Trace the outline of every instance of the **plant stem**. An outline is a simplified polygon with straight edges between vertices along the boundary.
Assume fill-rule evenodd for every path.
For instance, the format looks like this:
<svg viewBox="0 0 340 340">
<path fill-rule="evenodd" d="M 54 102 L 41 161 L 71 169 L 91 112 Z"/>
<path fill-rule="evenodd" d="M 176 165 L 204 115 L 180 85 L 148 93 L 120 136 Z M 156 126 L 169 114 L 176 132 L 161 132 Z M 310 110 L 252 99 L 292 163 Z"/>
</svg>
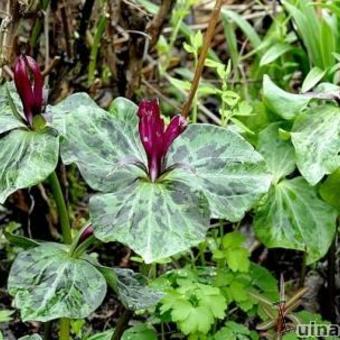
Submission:
<svg viewBox="0 0 340 340">
<path fill-rule="evenodd" d="M 299 283 L 299 288 L 302 288 L 304 285 L 306 273 L 306 261 L 307 255 L 306 250 L 303 254 L 302 266 L 301 267 Z"/>
<path fill-rule="evenodd" d="M 133 314 L 133 312 L 129 310 L 125 310 L 121 315 L 119 319 L 118 320 L 114 333 L 111 339 L 112 340 L 120 340 L 123 333 L 127 327 L 130 319 Z"/>
<path fill-rule="evenodd" d="M 63 240 L 65 244 L 72 244 L 72 237 L 69 216 L 68 211 L 59 180 L 57 175 L 55 171 L 49 176 L 49 181 L 51 188 L 56 204 L 58 212 L 58 215 L 62 232 Z M 60 321 L 59 340 L 68 340 L 70 339 L 69 335 L 70 331 L 70 320 L 66 318 L 61 318 Z"/>
<path fill-rule="evenodd" d="M 183 117 L 188 117 L 192 104 L 194 98 L 198 87 L 201 75 L 204 67 L 204 63 L 209 49 L 212 38 L 214 34 L 216 25 L 219 18 L 220 11 L 222 6 L 223 0 L 216 0 L 205 36 L 203 45 L 195 72 L 190 91 L 189 96 L 186 102 L 183 107 L 182 112 Z"/>
<path fill-rule="evenodd" d="M 59 338 L 59 340 L 68 340 L 70 339 L 69 335 L 70 331 L 70 320 L 66 318 L 61 318 L 60 321 Z"/>
<path fill-rule="evenodd" d="M 96 238 L 92 235 L 89 237 L 79 245 L 80 246 L 76 248 L 72 255 L 75 257 L 78 257 L 82 255 L 86 250 L 87 249 L 95 242 L 96 242 Z"/>
<path fill-rule="evenodd" d="M 327 319 L 332 322 L 335 323 L 336 319 L 336 303 L 335 305 L 336 297 L 336 284 L 335 280 L 336 274 L 336 244 L 337 238 L 336 235 L 329 249 L 327 257 L 327 289 L 328 297 Z"/>
<path fill-rule="evenodd" d="M 60 221 L 60 224 L 62 232 L 63 240 L 65 244 L 70 244 L 72 243 L 72 239 L 71 230 L 68 212 L 67 208 L 62 191 L 59 180 L 55 171 L 49 176 L 49 181 L 51 188 L 56 204 Z"/>
</svg>

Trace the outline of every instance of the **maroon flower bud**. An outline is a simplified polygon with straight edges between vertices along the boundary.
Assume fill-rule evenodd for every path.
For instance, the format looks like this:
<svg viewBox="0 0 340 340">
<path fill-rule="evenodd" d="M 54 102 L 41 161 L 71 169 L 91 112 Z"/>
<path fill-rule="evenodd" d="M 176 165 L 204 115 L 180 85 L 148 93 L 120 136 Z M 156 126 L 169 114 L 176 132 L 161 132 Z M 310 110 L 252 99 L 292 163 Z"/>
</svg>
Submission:
<svg viewBox="0 0 340 340">
<path fill-rule="evenodd" d="M 92 235 L 93 235 L 94 231 L 91 223 L 89 226 L 85 228 L 85 229 L 82 233 L 79 239 L 79 243 L 81 243 L 86 240 L 86 239 Z"/>
<path fill-rule="evenodd" d="M 25 116 L 28 123 L 32 125 L 33 116 L 41 113 L 43 100 L 43 78 L 39 66 L 35 60 L 29 56 L 22 55 L 16 58 L 14 69 L 14 80 L 17 91 L 21 99 L 23 106 Z"/>
<path fill-rule="evenodd" d="M 166 128 L 163 120 L 160 115 L 160 110 L 158 102 L 155 98 L 154 100 L 142 100 L 139 106 L 138 112 L 139 120 L 139 129 L 140 137 L 148 158 L 148 163 L 149 175 L 152 181 L 154 182 L 164 169 L 163 168 L 164 158 L 173 141 L 183 132 L 187 125 L 186 119 L 179 115 L 173 117 L 170 123 Z"/>
</svg>

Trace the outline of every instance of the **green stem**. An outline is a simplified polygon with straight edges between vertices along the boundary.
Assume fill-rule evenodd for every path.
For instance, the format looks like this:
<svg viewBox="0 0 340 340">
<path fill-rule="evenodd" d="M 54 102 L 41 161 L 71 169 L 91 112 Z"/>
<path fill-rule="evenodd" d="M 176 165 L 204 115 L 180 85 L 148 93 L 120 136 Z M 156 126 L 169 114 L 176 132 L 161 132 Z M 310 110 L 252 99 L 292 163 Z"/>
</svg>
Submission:
<svg viewBox="0 0 340 340">
<path fill-rule="evenodd" d="M 71 230 L 68 212 L 64 197 L 62 191 L 59 180 L 55 171 L 49 176 L 49 181 L 54 198 L 57 206 L 58 214 L 60 220 L 60 224 L 64 243 L 68 244 L 72 244 L 72 239 Z"/>
<path fill-rule="evenodd" d="M 69 216 L 68 211 L 64 197 L 58 177 L 55 171 L 49 176 L 49 181 L 51 188 L 53 196 L 55 200 L 58 212 L 58 215 L 62 232 L 63 240 L 65 244 L 72 244 L 72 237 Z M 59 340 L 68 340 L 70 339 L 69 335 L 70 331 L 70 320 L 66 318 L 61 318 L 60 321 Z"/>
<path fill-rule="evenodd" d="M 70 331 L 70 320 L 66 318 L 61 318 L 60 321 L 59 338 L 59 340 L 68 340 L 70 339 L 69 335 Z"/>
<path fill-rule="evenodd" d="M 72 255 L 74 257 L 78 257 L 82 255 L 86 250 L 87 249 L 96 241 L 95 237 L 92 235 L 91 235 L 76 248 Z"/>
</svg>

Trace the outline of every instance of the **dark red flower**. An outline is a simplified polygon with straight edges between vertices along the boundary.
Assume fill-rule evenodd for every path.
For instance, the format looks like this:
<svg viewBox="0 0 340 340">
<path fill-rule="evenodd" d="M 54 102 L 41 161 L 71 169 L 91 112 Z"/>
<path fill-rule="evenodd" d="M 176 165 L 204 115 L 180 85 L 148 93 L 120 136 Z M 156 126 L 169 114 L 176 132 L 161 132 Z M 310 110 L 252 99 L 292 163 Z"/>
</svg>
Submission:
<svg viewBox="0 0 340 340">
<path fill-rule="evenodd" d="M 24 112 L 26 119 L 31 126 L 33 117 L 33 116 L 41 113 L 43 101 L 43 78 L 38 64 L 33 58 L 29 56 L 21 55 L 16 60 L 14 66 L 14 80 L 17 91 L 21 99 L 23 106 Z"/>
<path fill-rule="evenodd" d="M 138 112 L 139 120 L 139 129 L 140 137 L 148 158 L 148 163 L 149 175 L 152 181 L 156 180 L 163 170 L 163 166 L 164 158 L 173 141 L 183 132 L 187 125 L 187 121 L 182 116 L 178 115 L 172 118 L 170 123 L 166 128 L 163 120 L 160 115 L 160 108 L 157 99 L 151 100 L 142 100 L 139 106 Z"/>
<path fill-rule="evenodd" d="M 82 233 L 79 239 L 79 243 L 81 243 L 87 239 L 89 237 L 93 235 L 94 231 L 94 230 L 91 223 L 90 225 L 88 225 Z"/>
</svg>

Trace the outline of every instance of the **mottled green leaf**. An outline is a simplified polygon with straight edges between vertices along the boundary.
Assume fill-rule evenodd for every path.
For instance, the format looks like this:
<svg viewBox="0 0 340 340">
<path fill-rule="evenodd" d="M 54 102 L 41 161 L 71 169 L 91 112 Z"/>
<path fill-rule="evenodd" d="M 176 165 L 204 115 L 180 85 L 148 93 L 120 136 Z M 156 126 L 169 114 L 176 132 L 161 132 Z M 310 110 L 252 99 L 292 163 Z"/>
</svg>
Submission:
<svg viewBox="0 0 340 340">
<path fill-rule="evenodd" d="M 116 293 L 121 303 L 129 310 L 140 310 L 149 308 L 157 304 L 164 294 L 159 290 L 148 286 L 148 281 L 141 273 L 137 273 L 130 269 L 120 268 L 113 268 L 102 266 L 98 264 L 95 264 L 97 269 L 103 274 L 108 284 Z"/>
<path fill-rule="evenodd" d="M 101 304 L 106 294 L 106 283 L 104 278 L 100 272 L 91 264 L 83 259 L 71 258 L 67 252 L 67 248 L 61 245 L 50 243 L 46 243 L 39 246 L 19 254 L 13 264 L 9 275 L 8 284 L 9 293 L 14 297 L 14 305 L 21 310 L 21 316 L 23 321 L 47 321 L 63 317 L 72 318 L 85 318 Z"/>
<path fill-rule="evenodd" d="M 22 130 L 20 129 L 12 131 L 0 139 L 0 203 L 3 203 L 9 195 L 19 189 L 26 188 L 38 184 L 47 178 L 54 170 L 57 164 L 59 151 L 59 139 L 54 130 L 47 128 L 40 131 Z"/>
<path fill-rule="evenodd" d="M 137 310 L 146 309 L 151 307 L 157 304 L 164 294 L 161 292 L 147 286 L 147 281 L 144 276 L 129 269 L 117 268 L 113 268 L 118 278 L 117 282 L 116 291 L 120 301 L 130 310 Z"/>
<path fill-rule="evenodd" d="M 262 206 L 259 207 L 255 217 L 255 229 L 257 237 L 268 247 L 279 247 L 299 250 L 307 252 L 307 263 L 309 264 L 316 261 L 325 255 L 334 237 L 337 215 L 336 210 L 318 198 L 315 188 L 311 187 L 303 178 L 299 177 L 291 180 L 284 180 L 273 186 Z"/>
<path fill-rule="evenodd" d="M 25 124 L 19 119 L 15 115 L 12 110 L 10 102 L 10 98 L 7 96 L 10 94 L 13 101 L 18 109 L 18 110 L 22 111 L 22 107 L 21 102 L 18 96 L 12 83 L 6 83 L 0 87 L 0 134 L 4 133 L 17 128 L 26 128 Z"/>
<path fill-rule="evenodd" d="M 289 93 L 283 90 L 273 83 L 271 79 L 266 75 L 263 78 L 263 91 L 264 101 L 268 108 L 283 118 L 289 120 L 293 119 L 299 114 L 301 110 L 305 108 L 311 99 L 312 98 L 307 96 Z"/>
<path fill-rule="evenodd" d="M 297 165 L 301 173 L 310 184 L 314 185 L 320 181 L 325 174 L 329 174 L 335 171 L 340 165 L 340 109 L 336 107 L 328 105 L 316 107 L 300 115 L 294 123 L 291 135 L 292 140 L 296 153 Z"/>
<path fill-rule="evenodd" d="M 124 98 L 118 98 L 113 102 L 110 113 L 102 109 L 85 93 L 79 93 L 70 96 L 59 104 L 48 109 L 52 120 L 52 125 L 60 132 L 63 137 L 61 141 L 61 155 L 65 164 L 76 163 L 82 175 L 86 181 L 93 189 L 105 192 L 111 192 L 120 188 L 124 188 L 139 176 L 145 174 L 140 167 L 145 161 L 145 153 L 139 139 L 136 109 L 136 105 Z"/>
<path fill-rule="evenodd" d="M 124 340 L 157 340 L 157 334 L 154 329 L 145 324 L 140 324 L 130 328 L 124 332 L 121 339 Z"/>
<path fill-rule="evenodd" d="M 253 205 L 269 188 L 271 177 L 266 171 L 264 161 L 260 154 L 256 152 L 250 144 L 233 131 L 207 124 L 192 124 L 186 130 L 173 144 L 169 151 L 167 162 L 167 166 L 175 166 L 183 173 L 180 180 L 203 191 L 208 199 L 212 217 L 225 218 L 233 222 L 241 219 L 246 211 L 250 209 Z"/>
<path fill-rule="evenodd" d="M 269 170 L 272 174 L 274 183 L 278 182 L 280 179 L 294 171 L 295 167 L 295 159 L 294 148 L 289 140 L 282 140 L 279 135 L 279 128 L 281 127 L 281 123 L 272 123 L 259 133 L 257 148 L 258 150 L 264 158 L 266 163 Z"/>
<path fill-rule="evenodd" d="M 160 182 L 152 183 L 142 179 L 134 182 L 125 188 L 114 193 L 94 195 L 90 201 L 90 213 L 96 237 L 104 242 L 113 241 L 118 241 L 127 245 L 140 255 L 147 263 L 176 254 L 197 244 L 204 239 L 209 223 L 209 215 L 208 202 L 202 193 L 194 190 L 187 185 L 176 180 L 176 171 L 172 171 Z"/>
</svg>

